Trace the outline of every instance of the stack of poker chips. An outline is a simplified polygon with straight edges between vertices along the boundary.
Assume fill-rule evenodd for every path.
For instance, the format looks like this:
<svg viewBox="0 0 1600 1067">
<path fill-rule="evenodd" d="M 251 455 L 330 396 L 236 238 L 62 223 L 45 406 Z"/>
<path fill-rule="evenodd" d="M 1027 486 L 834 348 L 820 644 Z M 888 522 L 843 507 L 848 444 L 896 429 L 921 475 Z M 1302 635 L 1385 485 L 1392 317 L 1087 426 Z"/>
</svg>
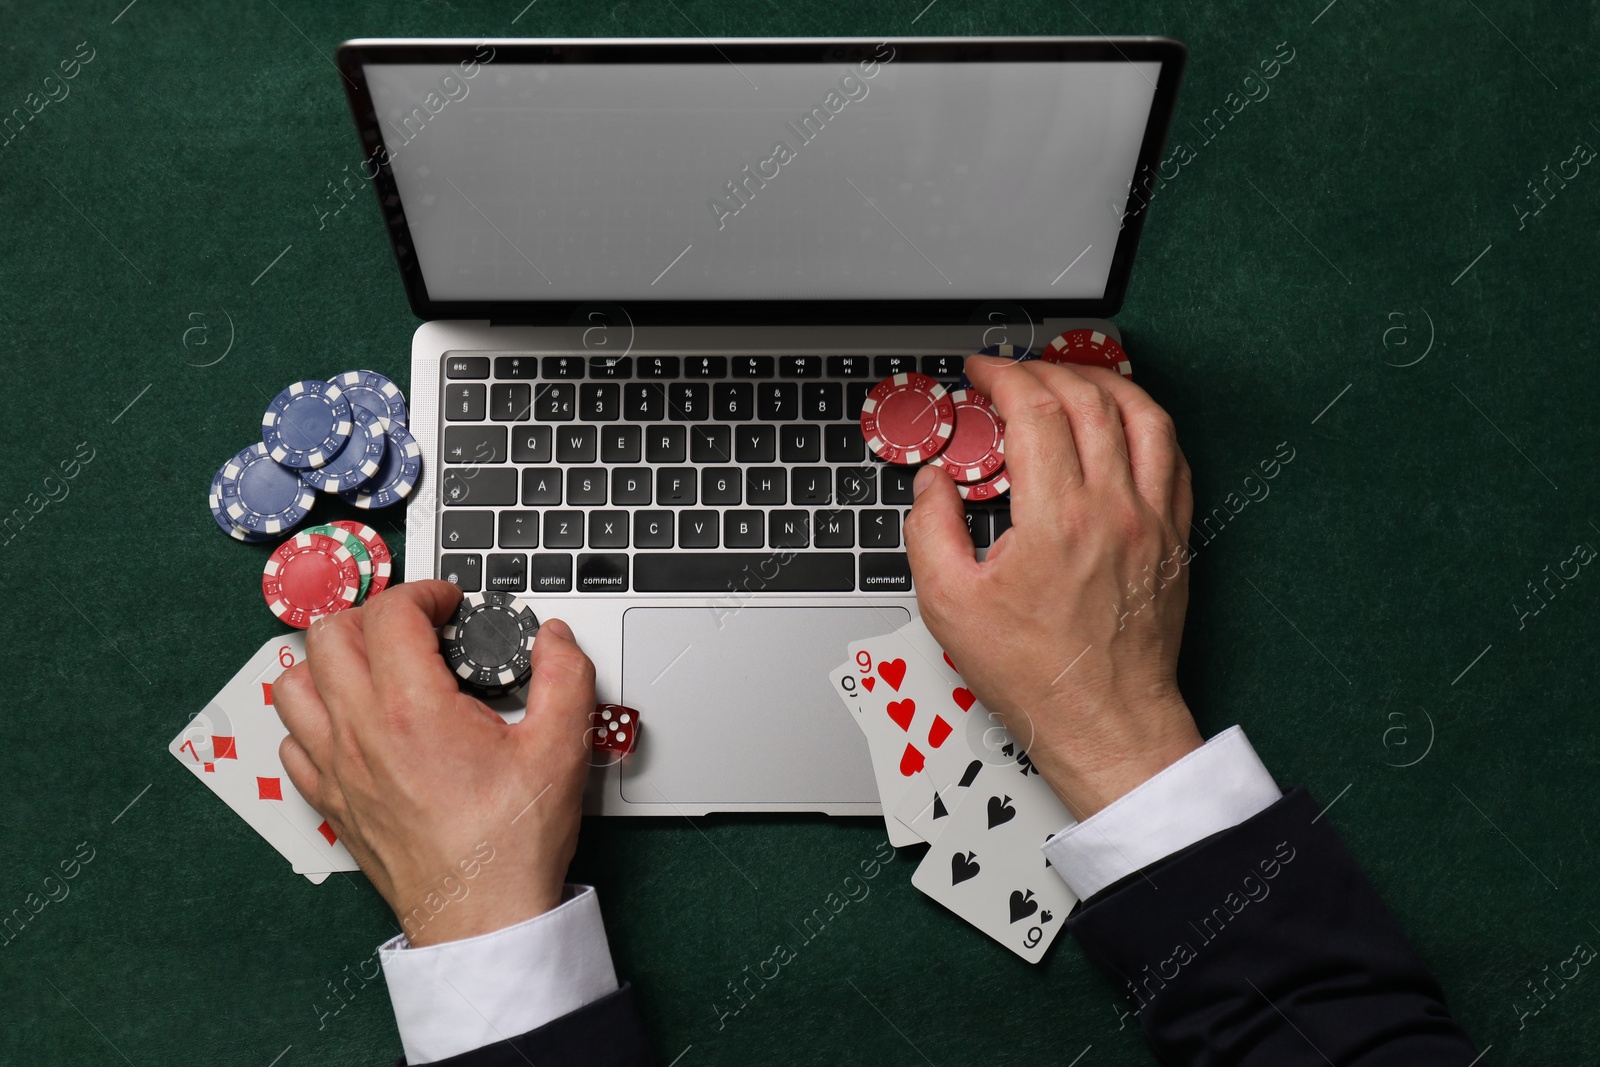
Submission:
<svg viewBox="0 0 1600 1067">
<path fill-rule="evenodd" d="M 420 448 L 406 426 L 408 410 L 402 392 L 383 374 L 357 369 L 326 381 L 308 380 L 289 385 L 272 400 L 261 421 L 261 439 L 239 451 L 218 470 L 210 486 L 209 508 L 218 528 L 240 542 L 267 542 L 291 532 L 307 518 L 320 492 L 335 495 L 360 509 L 382 508 L 403 500 L 417 484 L 421 473 Z M 311 528 L 279 546 L 267 563 L 263 577 L 263 594 L 277 617 L 302 629 L 314 618 L 361 602 L 387 585 L 392 571 L 392 555 L 380 536 L 365 523 L 339 522 Z"/>
<path fill-rule="evenodd" d="M 518 603 L 510 593 L 480 592 L 466 595 L 451 619 L 440 631 L 441 650 L 446 663 L 455 674 L 464 689 L 486 698 L 504 695 L 526 684 L 532 676 L 532 648 L 540 623 L 531 609 Z"/>
<path fill-rule="evenodd" d="M 988 399 L 973 389 L 964 373 L 952 391 L 927 376 L 909 371 L 882 380 L 868 393 L 861 412 L 862 433 L 871 452 L 888 463 L 913 466 L 925 463 L 942 469 L 952 478 L 962 499 L 978 502 L 999 498 L 1011 489 L 1004 458 L 1004 423 Z M 1100 332 L 1081 328 L 1057 336 L 1040 355 L 1010 344 L 986 347 L 979 354 L 1016 360 L 1108 367 L 1131 379 L 1131 363 L 1119 343 Z"/>
</svg>

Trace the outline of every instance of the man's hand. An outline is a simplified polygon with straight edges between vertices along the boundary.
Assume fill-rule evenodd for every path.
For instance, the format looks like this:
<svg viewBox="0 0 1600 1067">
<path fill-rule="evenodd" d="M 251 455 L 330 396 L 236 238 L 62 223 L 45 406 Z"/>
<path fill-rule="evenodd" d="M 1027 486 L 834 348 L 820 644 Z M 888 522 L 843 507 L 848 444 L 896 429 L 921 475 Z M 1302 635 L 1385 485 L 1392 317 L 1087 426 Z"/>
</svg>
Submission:
<svg viewBox="0 0 1600 1067">
<path fill-rule="evenodd" d="M 440 653 L 434 628 L 448 621 L 462 598 L 459 589 L 444 581 L 425 581 L 392 587 L 362 606 L 317 620 L 307 634 L 307 659 L 284 673 L 274 685 L 275 706 L 290 733 L 279 751 L 290 781 L 329 822 L 404 926 L 413 946 L 485 934 L 548 911 L 560 902 L 567 867 L 576 848 L 588 752 L 586 733 L 595 701 L 593 666 L 562 621 L 548 620 L 535 639 L 526 719 L 511 726 L 477 700 L 461 693 Z"/>
<path fill-rule="evenodd" d="M 1041 774 L 1077 818 L 1083 820 L 1203 744 L 1174 676 L 1187 599 L 1187 531 L 1193 506 L 1189 467 L 1178 447 L 1171 418 L 1141 389 L 1112 371 L 974 356 L 966 362 L 969 379 L 1005 419 L 1012 527 L 993 544 L 984 563 L 977 562 L 954 484 L 942 471 L 924 467 L 914 480 L 915 503 L 904 530 L 921 613 L 932 634 L 951 655 L 972 690 L 1025 748 Z"/>
</svg>

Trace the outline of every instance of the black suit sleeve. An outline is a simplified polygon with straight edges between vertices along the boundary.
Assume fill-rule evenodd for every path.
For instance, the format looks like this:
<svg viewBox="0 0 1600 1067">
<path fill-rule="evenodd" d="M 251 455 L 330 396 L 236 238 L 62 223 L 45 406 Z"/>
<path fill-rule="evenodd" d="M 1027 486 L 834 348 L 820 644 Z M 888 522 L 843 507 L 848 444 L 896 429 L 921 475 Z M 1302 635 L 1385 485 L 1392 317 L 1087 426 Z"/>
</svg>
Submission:
<svg viewBox="0 0 1600 1067">
<path fill-rule="evenodd" d="M 1095 895 L 1068 920 L 1069 929 L 1138 1013 L 1146 1037 L 1161 1063 L 1197 1067 L 1279 1067 L 1333 1063 L 1346 1067 L 1469 1067 L 1478 1053 L 1448 1013 L 1441 989 L 1307 791 L 1297 786 L 1275 804 L 1245 822 L 1178 852 Z"/>
<path fill-rule="evenodd" d="M 543 1067 L 655 1067 L 655 1061 L 646 1042 L 643 1025 L 631 985 L 624 983 L 619 990 L 530 1032 L 437 1062 L 430 1067 L 526 1067 L 530 1063 Z M 406 1067 L 403 1058 L 396 1067 Z"/>
</svg>

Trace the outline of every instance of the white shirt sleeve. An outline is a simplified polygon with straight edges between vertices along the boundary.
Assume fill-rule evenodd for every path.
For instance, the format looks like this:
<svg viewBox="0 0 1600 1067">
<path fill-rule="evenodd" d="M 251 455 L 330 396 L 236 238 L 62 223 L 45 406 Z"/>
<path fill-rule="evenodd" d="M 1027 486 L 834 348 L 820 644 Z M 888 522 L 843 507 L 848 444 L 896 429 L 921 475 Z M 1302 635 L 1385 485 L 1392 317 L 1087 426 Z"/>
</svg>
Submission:
<svg viewBox="0 0 1600 1067">
<path fill-rule="evenodd" d="M 1051 865 L 1079 899 L 1086 899 L 1119 880 L 1214 833 L 1238 825 L 1277 801 L 1283 795 L 1237 724 L 1214 736 L 1205 744 L 1084 821 L 1068 827 L 1050 838 L 1041 848 Z"/>
<path fill-rule="evenodd" d="M 380 946 L 379 955 L 407 1062 L 413 1065 L 431 1063 L 529 1032 L 619 989 L 594 888 L 567 885 L 564 902 L 552 910 L 518 924 L 480 936 L 416 948 L 401 935 Z"/>
</svg>

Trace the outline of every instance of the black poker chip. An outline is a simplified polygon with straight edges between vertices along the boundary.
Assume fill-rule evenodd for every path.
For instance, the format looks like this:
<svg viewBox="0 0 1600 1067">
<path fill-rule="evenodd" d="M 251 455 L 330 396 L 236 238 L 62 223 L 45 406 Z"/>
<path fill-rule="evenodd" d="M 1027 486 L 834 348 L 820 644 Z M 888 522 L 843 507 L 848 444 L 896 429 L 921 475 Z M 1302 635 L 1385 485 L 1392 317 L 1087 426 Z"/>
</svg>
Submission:
<svg viewBox="0 0 1600 1067">
<path fill-rule="evenodd" d="M 540 623 L 532 609 L 518 604 L 511 594 L 490 592 L 466 594 L 449 623 L 440 630 L 441 650 L 447 664 L 463 684 L 481 696 L 502 695 L 526 683 L 532 675 L 531 651 Z"/>
</svg>

